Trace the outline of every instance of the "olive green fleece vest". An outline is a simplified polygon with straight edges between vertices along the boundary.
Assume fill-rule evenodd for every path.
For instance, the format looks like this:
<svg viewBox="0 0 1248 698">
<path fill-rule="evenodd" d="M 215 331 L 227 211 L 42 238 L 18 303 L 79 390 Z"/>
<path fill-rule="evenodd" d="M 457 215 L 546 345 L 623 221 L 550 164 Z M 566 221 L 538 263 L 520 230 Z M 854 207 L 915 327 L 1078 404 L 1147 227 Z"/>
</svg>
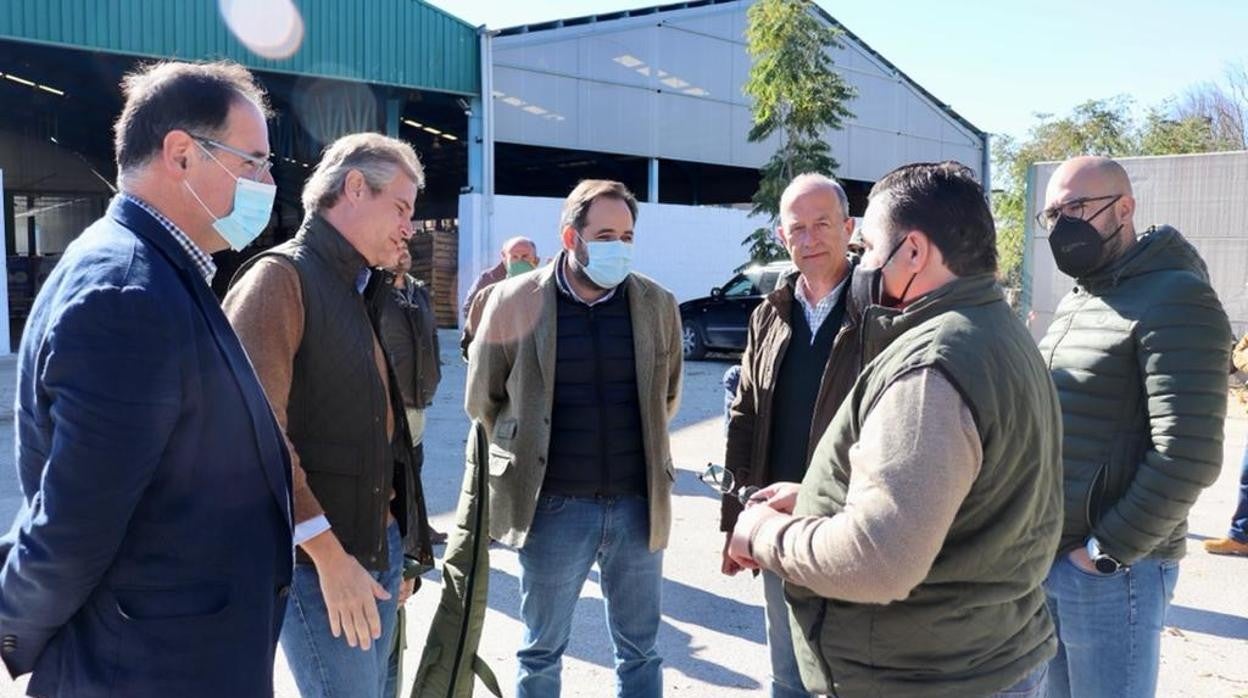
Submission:
<svg viewBox="0 0 1248 698">
<path fill-rule="evenodd" d="M 991 274 L 957 279 L 900 312 L 879 307 L 869 308 L 863 326 L 864 371 L 819 444 L 803 483 L 796 514 L 832 516 L 842 510 L 852 470 L 849 453 L 874 405 L 893 382 L 915 369 L 933 368 L 942 372 L 965 399 L 980 434 L 984 457 L 982 469 L 957 514 L 929 574 L 904 601 L 884 605 L 851 603 L 819 597 L 805 588 L 786 583 L 799 664 L 808 690 L 840 696 L 983 696 L 1011 686 L 1056 653 L 1056 641 L 1042 586 L 1056 552 L 1061 528 L 1061 418 L 1055 389 L 1034 343 L 1004 301 Z"/>
</svg>

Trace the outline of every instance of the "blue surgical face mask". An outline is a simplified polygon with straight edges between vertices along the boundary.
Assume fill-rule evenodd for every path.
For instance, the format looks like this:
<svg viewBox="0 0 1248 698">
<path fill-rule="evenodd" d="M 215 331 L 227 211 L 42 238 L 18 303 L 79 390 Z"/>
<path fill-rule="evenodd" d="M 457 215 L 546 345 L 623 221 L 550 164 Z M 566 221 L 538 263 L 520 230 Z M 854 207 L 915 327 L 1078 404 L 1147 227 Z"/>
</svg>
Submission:
<svg viewBox="0 0 1248 698">
<path fill-rule="evenodd" d="M 236 184 L 232 209 L 226 217 L 217 218 L 188 183 L 184 181 L 186 187 L 209 215 L 215 218 L 213 228 L 229 245 L 234 251 L 240 251 L 257 238 L 268 224 L 275 199 L 276 186 L 234 176 L 208 149 L 200 145 L 213 160 L 235 179 Z"/>
<path fill-rule="evenodd" d="M 622 240 L 604 241 L 586 241 L 580 238 L 586 248 L 589 262 L 581 266 L 591 281 L 598 286 L 605 289 L 614 288 L 624 281 L 630 272 L 633 249 L 633 244 Z"/>
</svg>

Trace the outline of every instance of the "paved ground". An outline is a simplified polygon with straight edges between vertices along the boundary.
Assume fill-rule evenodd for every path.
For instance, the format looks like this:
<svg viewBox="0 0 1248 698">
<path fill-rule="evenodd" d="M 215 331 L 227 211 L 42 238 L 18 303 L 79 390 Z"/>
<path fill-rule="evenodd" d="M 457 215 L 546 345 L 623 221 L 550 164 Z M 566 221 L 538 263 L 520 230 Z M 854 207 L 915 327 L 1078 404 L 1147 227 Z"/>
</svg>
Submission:
<svg viewBox="0 0 1248 698">
<path fill-rule="evenodd" d="M 673 452 L 679 470 L 675 489 L 673 537 L 666 558 L 660 649 L 664 657 L 666 695 L 715 698 L 764 694 L 768 666 L 761 609 L 761 584 L 745 575 L 727 578 L 717 572 L 720 546 L 717 499 L 696 478 L 696 471 L 709 460 L 721 461 L 723 452 L 721 375 L 728 363 L 711 361 L 687 364 L 683 407 L 673 427 Z M 1248 435 L 1248 420 L 1241 418 L 1227 422 L 1226 466 L 1218 483 L 1203 494 L 1191 516 L 1192 546 L 1183 568 L 1163 645 L 1160 695 L 1205 698 L 1248 695 L 1248 560 L 1207 556 L 1196 542 L 1205 537 L 1222 535 L 1235 502 L 1239 463 Z M 464 368 L 450 348 L 457 346 L 449 332 L 442 336 L 446 364 L 442 388 L 428 425 L 426 483 L 434 524 L 444 530 L 451 525 L 463 473 L 462 458 L 467 422 L 462 411 Z M 591 573 L 576 615 L 569 649 L 564 665 L 565 696 L 612 696 L 612 660 L 597 577 Z M 518 562 L 513 552 L 496 546 L 491 552 L 490 607 L 480 654 L 492 665 L 510 696 L 515 650 L 522 633 L 518 617 Z M 410 633 L 405 665 L 409 681 L 440 593 L 440 577 L 434 572 L 409 605 Z M 12 430 L 0 424 L 0 519 L 7 521 L 16 507 L 17 497 L 12 465 Z M 283 662 L 278 664 L 277 694 L 284 698 L 298 696 Z M 12 366 L 0 361 L 0 387 L 12 386 Z M 20 687 L 0 678 L 0 697 L 20 695 Z M 0 391 L 0 405 L 12 404 L 10 395 Z"/>
</svg>

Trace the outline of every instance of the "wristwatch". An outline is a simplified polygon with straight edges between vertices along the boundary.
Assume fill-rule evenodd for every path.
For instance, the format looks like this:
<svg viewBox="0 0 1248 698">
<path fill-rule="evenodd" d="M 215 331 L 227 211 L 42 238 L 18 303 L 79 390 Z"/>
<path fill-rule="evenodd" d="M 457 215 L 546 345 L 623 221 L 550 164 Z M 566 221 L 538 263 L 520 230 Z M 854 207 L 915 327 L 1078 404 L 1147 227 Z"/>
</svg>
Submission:
<svg viewBox="0 0 1248 698">
<path fill-rule="evenodd" d="M 1095 537 L 1089 537 L 1086 544 L 1086 550 L 1092 563 L 1097 571 L 1102 574 L 1111 574 L 1127 567 L 1116 559 L 1102 551 Z"/>
</svg>

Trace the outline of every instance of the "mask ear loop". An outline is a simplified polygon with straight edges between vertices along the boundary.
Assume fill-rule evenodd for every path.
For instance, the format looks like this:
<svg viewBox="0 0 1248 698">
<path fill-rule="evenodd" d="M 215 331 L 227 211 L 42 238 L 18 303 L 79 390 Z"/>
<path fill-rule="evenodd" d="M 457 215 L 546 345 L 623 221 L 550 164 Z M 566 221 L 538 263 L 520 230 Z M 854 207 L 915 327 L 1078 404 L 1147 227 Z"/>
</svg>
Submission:
<svg viewBox="0 0 1248 698">
<path fill-rule="evenodd" d="M 222 219 L 213 213 L 206 204 L 189 184 L 186 180 L 183 180 L 183 185 L 191 194 L 209 216 L 213 218 L 214 222 Z M 210 150 L 197 140 L 194 140 L 197 146 L 201 148 L 204 152 L 210 158 L 229 175 L 235 180 L 236 184 L 240 181 L 240 178 L 231 172 L 214 156 Z"/>
<path fill-rule="evenodd" d="M 882 304 L 883 296 L 883 268 L 889 264 L 904 244 L 910 239 L 908 235 L 901 239 L 890 253 L 884 263 L 880 268 L 878 288 L 877 291 L 878 300 L 875 301 L 877 305 Z M 898 302 L 898 306 L 904 306 L 906 294 L 917 277 L 917 271 L 911 277 L 904 288 Z"/>
</svg>

